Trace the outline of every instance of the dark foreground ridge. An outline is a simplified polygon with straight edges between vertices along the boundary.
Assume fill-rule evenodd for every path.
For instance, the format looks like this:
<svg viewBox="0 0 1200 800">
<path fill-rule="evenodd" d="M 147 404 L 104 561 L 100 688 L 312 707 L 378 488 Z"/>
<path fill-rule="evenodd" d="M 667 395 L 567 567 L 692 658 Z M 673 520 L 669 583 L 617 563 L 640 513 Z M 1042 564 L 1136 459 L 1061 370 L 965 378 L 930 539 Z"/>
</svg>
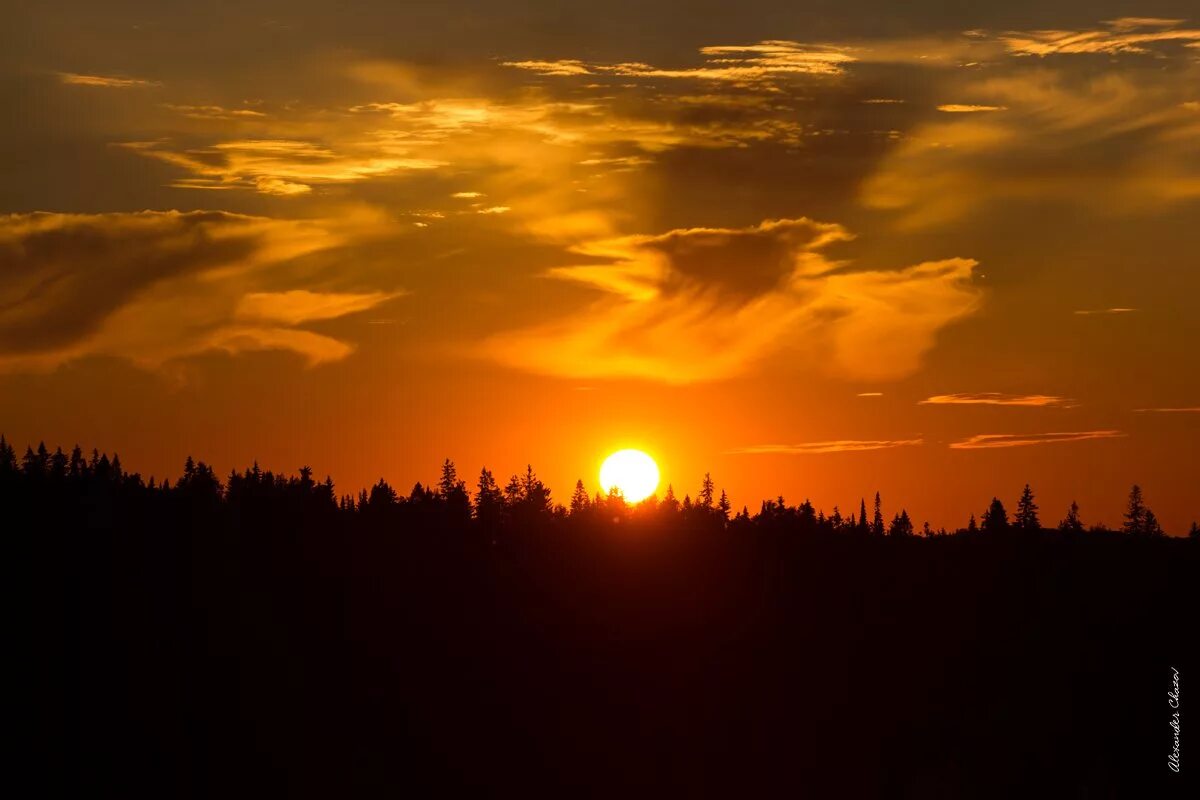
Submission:
<svg viewBox="0 0 1200 800">
<path fill-rule="evenodd" d="M 75 459 L 0 463 L 0 507 L 22 576 L 32 640 L 17 657 L 30 698 L 38 785 L 46 796 L 318 796 L 322 797 L 550 795 L 554 796 L 1059 797 L 1151 797 L 1168 780 L 1170 671 L 1200 675 L 1186 648 L 1193 647 L 1200 542 L 1160 536 L 1006 525 L 943 536 L 882 535 L 859 517 L 835 525 L 810 507 L 773 503 L 756 515 L 728 519 L 709 482 L 688 509 L 629 508 L 610 497 L 558 513 L 532 471 L 509 488 L 470 496 L 451 470 L 444 485 L 399 499 L 383 484 L 349 506 L 307 471 L 287 479 L 253 469 L 221 483 L 206 466 L 191 463 L 175 487 L 149 486 L 105 458 Z"/>
</svg>

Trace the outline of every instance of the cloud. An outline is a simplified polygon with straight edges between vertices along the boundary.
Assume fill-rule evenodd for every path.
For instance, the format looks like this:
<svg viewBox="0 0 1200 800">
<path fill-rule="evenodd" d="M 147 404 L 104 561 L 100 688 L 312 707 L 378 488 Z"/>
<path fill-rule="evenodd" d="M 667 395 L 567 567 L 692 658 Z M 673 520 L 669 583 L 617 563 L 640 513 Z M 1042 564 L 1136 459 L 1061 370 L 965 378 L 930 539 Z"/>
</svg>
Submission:
<svg viewBox="0 0 1200 800">
<path fill-rule="evenodd" d="M 894 378 L 913 372 L 941 328 L 976 311 L 982 297 L 972 284 L 974 260 L 954 258 L 888 271 L 849 271 L 847 263 L 828 259 L 821 251 L 828 245 L 853 238 L 842 226 L 799 218 L 767 221 L 747 228 L 697 228 L 673 230 L 661 235 L 594 240 L 571 248 L 588 262 L 549 270 L 549 277 L 581 283 L 603 293 L 599 300 L 562 319 L 493 337 L 486 342 L 485 354 L 502 363 L 531 371 L 576 378 L 633 377 L 675 384 L 720 379 L 739 375 L 775 357 L 802 357 L 823 369 L 865 379 Z"/>
<path fill-rule="evenodd" d="M 587 63 L 574 59 L 551 61 L 531 60 L 502 62 L 504 66 L 532 71 L 547 76 L 611 75 L 628 78 L 686 79 L 734 83 L 747 86 L 769 84 L 782 77 L 798 75 L 841 75 L 844 65 L 858 60 L 844 48 L 827 45 L 814 45 L 784 40 L 765 40 L 754 44 L 705 46 L 699 50 L 706 60 L 700 66 L 665 68 L 639 62 L 613 63 Z"/>
<path fill-rule="evenodd" d="M 997 73 L 969 85 L 970 95 L 1006 112 L 940 114 L 911 128 L 862 185 L 862 202 L 871 207 L 898 211 L 900 227 L 917 228 L 951 222 L 970 214 L 986 203 L 1055 200 L 1094 208 L 1106 214 L 1135 213 L 1200 197 L 1200 167 L 1193 144 L 1200 133 L 1200 119 L 1183 105 L 1191 91 L 1188 76 L 1197 76 L 1197 66 L 1181 63 L 1168 72 L 1132 75 L 1115 69 L 1082 75 L 1064 68 L 1024 67 Z M 1111 203 L 1113 195 L 1123 198 L 1120 204 Z"/>
<path fill-rule="evenodd" d="M 177 171 L 168 185 L 177 189 L 251 192 L 284 199 L 301 199 L 372 181 L 396 181 L 440 170 L 471 180 L 470 191 L 502 197 L 523 223 L 544 230 L 582 219 L 634 214 L 619 174 L 655 164 L 659 153 L 682 148 L 745 148 L 755 144 L 775 142 L 793 147 L 802 146 L 812 133 L 792 109 L 741 90 L 686 94 L 690 101 L 664 102 L 658 95 L 626 102 L 610 97 L 560 99 L 544 88 L 481 95 L 473 85 L 469 95 L 429 97 L 416 76 L 413 91 L 398 94 L 408 100 L 354 98 L 347 106 L 330 108 L 291 103 L 272 107 L 270 114 L 258 108 L 176 102 L 165 106 L 177 115 L 165 129 L 138 131 L 137 140 L 117 143 L 134 154 L 168 164 Z M 590 225 L 592 235 L 616 229 L 607 219 L 603 226 Z M 458 199 L 472 199 L 466 192 L 453 195 Z M 596 210 L 605 201 L 611 210 Z"/>
<path fill-rule="evenodd" d="M 1073 312 L 1076 315 L 1111 315 L 1137 312 L 1141 309 L 1134 308 L 1114 307 L 1113 308 L 1089 310 L 1077 310 Z"/>
<path fill-rule="evenodd" d="M 1177 44 L 1200 41 L 1200 30 L 1178 28 L 1184 20 L 1126 17 L 1105 23 L 1106 28 L 1087 30 L 1048 30 L 1006 33 L 999 37 L 1014 55 L 1041 56 L 1068 54 L 1146 54 L 1154 51 L 1154 46 L 1169 43 Z"/>
<path fill-rule="evenodd" d="M 1174 28 L 1183 24 L 1187 20 L 1179 19 L 1170 19 L 1146 17 L 1123 17 L 1118 19 L 1103 21 L 1107 26 L 1118 32 L 1124 32 L 1141 28 Z"/>
<path fill-rule="evenodd" d="M 157 159 L 187 170 L 193 177 L 172 183 L 177 188 L 252 189 L 263 194 L 290 196 L 309 193 L 314 185 L 348 183 L 390 175 L 401 171 L 434 169 L 442 164 L 438 161 L 424 158 L 402 156 L 386 147 L 358 147 L 354 153 L 338 153 L 322 145 L 306 141 L 279 139 L 250 139 L 221 142 L 205 148 L 174 150 L 159 142 L 125 142 L 122 146 L 148 157 Z"/>
<path fill-rule="evenodd" d="M 855 396 L 862 397 L 878 397 L 883 396 L 883 392 L 861 392 Z"/>
<path fill-rule="evenodd" d="M 923 405 L 987 405 L 1073 408 L 1079 405 L 1075 400 L 1058 396 L 1038 395 L 1019 395 L 994 392 L 967 392 L 932 396 L 918 402 Z"/>
<path fill-rule="evenodd" d="M 1112 430 L 1098 430 L 1096 431 L 1045 433 L 1023 434 L 984 434 L 972 436 L 965 440 L 950 444 L 950 449 L 978 449 L 1001 448 L 1101 439 L 1121 438 L 1127 436 L 1123 432 Z"/>
<path fill-rule="evenodd" d="M 57 73 L 61 82 L 70 85 L 100 88 L 141 88 L 162 86 L 160 82 L 142 79 L 113 76 L 92 75 L 64 72 Z"/>
<path fill-rule="evenodd" d="M 52 368 L 70 360 L 96 355 L 123 357 L 150 368 L 181 357 L 216 349 L 230 351 L 273 349 L 293 351 L 314 364 L 345 356 L 353 346 L 330 337 L 294 327 L 309 321 L 330 319 L 375 307 L 396 294 L 321 292 L 314 288 L 279 290 L 264 288 L 278 281 L 278 268 L 299 257 L 338 245 L 340 240 L 318 225 L 217 212 L 149 212 L 86 214 L 35 213 L 0 216 L 0 371 Z"/>
<path fill-rule="evenodd" d="M 733 454 L 776 455 L 793 455 L 820 454 L 838 452 L 854 452 L 885 449 L 907 446 L 915 446 L 923 444 L 923 438 L 904 440 L 884 440 L 880 441 L 844 440 L 795 444 L 773 444 L 757 445 L 734 449 L 728 452 Z"/>
<path fill-rule="evenodd" d="M 483 193 L 475 191 L 463 191 L 461 192 L 456 192 L 451 195 L 453 198 L 462 199 L 473 199 L 485 196 Z"/>
<path fill-rule="evenodd" d="M 589 67 L 580 60 L 570 59 L 563 59 L 555 61 L 532 60 L 501 62 L 506 66 L 535 72 L 540 75 L 553 76 L 588 75 L 594 74 Z"/>
<path fill-rule="evenodd" d="M 1143 408 L 1133 409 L 1138 413 L 1200 413 L 1200 407 L 1167 407 L 1163 408 Z"/>
<path fill-rule="evenodd" d="M 944 104 L 937 106 L 937 110 L 941 112 L 952 113 L 969 113 L 990 112 L 1006 110 L 1004 106 L 966 104 Z"/>
<path fill-rule="evenodd" d="M 257 292 L 244 295 L 237 306 L 236 315 L 239 319 L 255 320 L 293 325 L 316 320 L 332 319 L 367 310 L 396 297 L 398 293 L 373 292 L 369 293 L 325 293 L 306 290 L 290 290 L 282 292 Z"/>
<path fill-rule="evenodd" d="M 192 119 L 206 119 L 226 121 L 263 119 L 267 116 L 265 113 L 251 109 L 231 109 L 216 105 L 194 105 L 164 104 L 165 108 Z"/>
</svg>

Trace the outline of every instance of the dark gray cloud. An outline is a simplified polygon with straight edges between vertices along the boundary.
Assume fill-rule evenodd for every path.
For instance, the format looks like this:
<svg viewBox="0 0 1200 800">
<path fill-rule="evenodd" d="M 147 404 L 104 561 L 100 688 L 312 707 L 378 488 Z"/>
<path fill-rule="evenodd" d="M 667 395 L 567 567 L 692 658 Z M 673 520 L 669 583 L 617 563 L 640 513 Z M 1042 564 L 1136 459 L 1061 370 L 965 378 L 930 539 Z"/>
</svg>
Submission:
<svg viewBox="0 0 1200 800">
<path fill-rule="evenodd" d="M 304 356 L 311 364 L 343 358 L 353 350 L 352 344 L 302 328 L 304 324 L 362 312 L 400 295 L 396 292 L 338 292 L 311 285 L 301 270 L 290 276 L 274 275 L 296 258 L 340 243 L 319 225 L 215 212 L 147 212 L 88 215 L 38 213 L 0 217 L 0 369 L 46 369 L 86 355 L 114 355 L 151 367 L 172 359 L 206 351 L 289 350 Z"/>
<path fill-rule="evenodd" d="M 138 214 L 72 215 L 41 213 L 0 217 L 0 352 L 10 354 L 53 350 L 95 331 L 103 320 L 142 291 L 158 282 L 211 268 L 246 261 L 264 246 L 262 221 L 222 212 L 146 212 Z"/>
</svg>

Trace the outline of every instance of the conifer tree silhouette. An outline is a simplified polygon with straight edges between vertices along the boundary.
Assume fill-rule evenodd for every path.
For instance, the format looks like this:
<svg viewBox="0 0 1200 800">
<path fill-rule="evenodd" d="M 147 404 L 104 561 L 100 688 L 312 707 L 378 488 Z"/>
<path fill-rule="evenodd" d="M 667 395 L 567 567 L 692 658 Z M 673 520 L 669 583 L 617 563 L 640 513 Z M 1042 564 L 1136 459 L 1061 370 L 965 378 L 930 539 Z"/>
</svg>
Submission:
<svg viewBox="0 0 1200 800">
<path fill-rule="evenodd" d="M 570 503 L 570 514 L 573 516 L 581 514 L 587 511 L 591 505 L 591 500 L 587 491 L 584 486 L 582 479 L 578 479 Z"/>
<path fill-rule="evenodd" d="M 477 491 L 475 497 L 474 512 L 475 516 L 489 536 L 494 534 L 496 529 L 500 522 L 504 506 L 504 496 L 497 484 L 492 472 L 486 468 L 482 468 L 477 484 Z"/>
<path fill-rule="evenodd" d="M 985 511 L 981 521 L 981 530 L 986 533 L 998 533 L 1008 531 L 1009 527 L 1009 523 L 1007 513 L 1002 503 L 998 498 L 994 497 L 988 509 Z"/>
<path fill-rule="evenodd" d="M 675 515 L 680 509 L 680 505 L 673 490 L 673 486 L 669 483 L 661 506 L 662 511 L 669 515 Z"/>
<path fill-rule="evenodd" d="M 1073 500 L 1069 508 L 1066 517 L 1058 524 L 1058 530 L 1062 532 L 1068 532 L 1077 533 L 1084 530 L 1084 526 L 1079 515 L 1079 505 Z"/>
<path fill-rule="evenodd" d="M 1135 535 L 1140 535 L 1146 532 L 1146 507 L 1144 503 L 1141 488 L 1135 484 L 1131 488 L 1128 498 L 1127 509 L 1124 515 L 1123 531 L 1128 534 Z"/>
<path fill-rule="evenodd" d="M 1038 516 L 1038 507 L 1034 499 L 1034 495 L 1029 484 L 1025 485 L 1018 503 L 1017 511 L 1014 518 L 1016 528 L 1027 531 L 1035 531 L 1040 529 L 1040 522 Z"/>
<path fill-rule="evenodd" d="M 894 516 L 889 526 L 888 535 L 895 537 L 912 537 L 914 529 L 911 520 L 906 510 L 902 509 L 899 513 Z"/>
<path fill-rule="evenodd" d="M 1143 535 L 1160 537 L 1166 535 L 1158 521 L 1152 509 L 1146 508 L 1143 524 L 1144 528 Z"/>
<path fill-rule="evenodd" d="M 715 487 L 712 479 L 710 473 L 706 472 L 702 481 L 702 485 L 701 490 L 695 502 L 695 507 L 701 509 L 708 511 L 713 509 L 715 496 L 714 498 Z"/>
</svg>

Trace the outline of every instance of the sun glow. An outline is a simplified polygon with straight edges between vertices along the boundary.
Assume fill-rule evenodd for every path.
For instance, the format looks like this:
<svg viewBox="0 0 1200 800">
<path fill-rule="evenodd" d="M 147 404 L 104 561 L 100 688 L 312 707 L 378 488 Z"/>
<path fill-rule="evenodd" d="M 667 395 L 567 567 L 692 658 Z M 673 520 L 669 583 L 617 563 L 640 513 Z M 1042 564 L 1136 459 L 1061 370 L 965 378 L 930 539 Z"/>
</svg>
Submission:
<svg viewBox="0 0 1200 800">
<path fill-rule="evenodd" d="M 634 503 L 642 501 L 653 494 L 657 487 L 660 479 L 659 470 L 654 460 L 644 452 L 633 449 L 626 449 L 615 452 L 604 461 L 600 471 L 600 484 L 605 492 L 609 492 L 614 488 L 618 490 L 628 502 Z"/>
</svg>

